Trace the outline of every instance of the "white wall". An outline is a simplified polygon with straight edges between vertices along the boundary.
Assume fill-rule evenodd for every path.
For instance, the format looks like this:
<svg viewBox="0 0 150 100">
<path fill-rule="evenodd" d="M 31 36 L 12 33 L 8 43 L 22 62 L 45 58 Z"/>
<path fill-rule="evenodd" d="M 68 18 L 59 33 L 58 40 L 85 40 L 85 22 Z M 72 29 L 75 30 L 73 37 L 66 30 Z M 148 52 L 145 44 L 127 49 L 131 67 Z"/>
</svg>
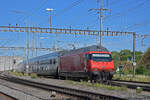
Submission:
<svg viewBox="0 0 150 100">
<path fill-rule="evenodd" d="M 17 66 L 17 64 L 21 62 L 24 58 L 20 57 L 12 56 L 0 56 L 0 71 L 9 70 L 11 70 Z M 16 60 L 16 64 L 14 64 L 14 60 Z"/>
</svg>

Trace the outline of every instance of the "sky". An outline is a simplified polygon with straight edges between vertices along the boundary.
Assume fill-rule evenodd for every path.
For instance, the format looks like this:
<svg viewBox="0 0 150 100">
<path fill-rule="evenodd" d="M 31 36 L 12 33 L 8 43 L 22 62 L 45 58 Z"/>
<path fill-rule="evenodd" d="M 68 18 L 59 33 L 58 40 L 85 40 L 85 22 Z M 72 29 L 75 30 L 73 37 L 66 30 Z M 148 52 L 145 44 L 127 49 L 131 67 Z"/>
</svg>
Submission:
<svg viewBox="0 0 150 100">
<path fill-rule="evenodd" d="M 99 8 L 100 4 L 99 0 L 1 0 L 0 5 L 0 26 L 4 26 L 9 24 L 13 25 L 17 24 L 20 26 L 32 26 L 45 27 L 49 27 L 49 18 L 50 14 L 46 10 L 46 8 L 53 8 L 52 15 L 52 27 L 58 28 L 62 28 L 83 29 L 90 29 L 99 30 L 100 25 L 99 18 L 99 12 L 95 11 L 89 11 L 89 9 L 94 8 Z M 149 14 L 150 8 L 150 0 L 103 0 L 103 6 L 109 10 L 104 11 L 103 30 L 119 31 L 134 32 L 141 35 L 148 34 L 150 35 L 150 29 L 149 31 L 150 23 L 150 18 L 149 20 L 150 12 Z M 62 49 L 70 49 L 72 48 L 71 44 L 74 44 L 78 48 L 91 45 L 98 44 L 99 42 L 99 37 L 92 36 L 76 35 L 66 35 L 62 34 L 57 36 L 58 43 L 56 40 L 56 34 L 46 34 L 40 33 L 42 34 L 36 34 L 36 47 L 52 48 L 54 45 Z M 132 36 L 128 35 L 127 36 L 113 37 L 108 37 L 104 36 L 102 44 L 111 51 L 119 51 L 123 49 L 128 49 L 132 50 Z M 1 32 L 0 37 L 0 46 L 8 46 L 21 47 L 26 46 L 26 33 L 7 33 Z M 144 39 L 144 47 L 141 46 L 141 38 L 136 38 L 136 50 L 145 52 L 150 45 L 150 37 Z M 20 55 L 26 56 L 25 51 L 14 51 L 0 50 L 0 53 L 4 55 Z M 43 52 L 39 51 L 34 55 L 42 55 L 49 52 Z M 32 41 L 33 35 L 31 32 L 30 39 L 30 46 L 32 46 Z M 32 55 L 31 51 L 29 55 Z"/>
</svg>

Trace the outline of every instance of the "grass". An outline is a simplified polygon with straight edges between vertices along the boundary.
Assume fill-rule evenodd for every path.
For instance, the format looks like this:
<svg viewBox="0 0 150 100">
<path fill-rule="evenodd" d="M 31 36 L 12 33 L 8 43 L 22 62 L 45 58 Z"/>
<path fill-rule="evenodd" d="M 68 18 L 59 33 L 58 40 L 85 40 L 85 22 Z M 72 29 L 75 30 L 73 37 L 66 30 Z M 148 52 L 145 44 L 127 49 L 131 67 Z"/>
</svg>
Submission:
<svg viewBox="0 0 150 100">
<path fill-rule="evenodd" d="M 37 74 L 33 73 L 30 75 L 32 79 L 34 79 L 38 77 Z"/>
<path fill-rule="evenodd" d="M 97 83 L 91 84 L 93 83 L 85 82 L 86 81 L 81 82 L 77 82 L 69 80 L 67 82 L 68 84 L 77 85 L 81 85 L 82 87 L 82 85 L 90 87 L 99 88 L 103 88 L 109 90 L 115 90 L 126 91 L 129 89 L 125 86 L 122 86 L 120 87 L 108 85 Z"/>
<path fill-rule="evenodd" d="M 108 85 L 96 83 L 95 86 L 97 88 L 104 88 L 110 90 L 117 90 L 126 91 L 127 89 L 127 87 L 126 86 L 122 86 L 120 87 Z"/>
<path fill-rule="evenodd" d="M 150 82 L 150 76 L 140 75 L 136 75 L 134 79 L 132 75 L 122 75 L 121 78 L 119 74 L 115 74 L 113 77 L 114 80 L 122 80 L 133 81 L 146 82 Z"/>
<path fill-rule="evenodd" d="M 25 76 L 25 77 L 30 75 L 26 73 L 24 73 L 23 76 Z"/>
<path fill-rule="evenodd" d="M 9 72 L 11 75 L 20 76 L 20 77 L 25 76 L 21 73 L 17 72 L 11 72 L 13 71 Z"/>
<path fill-rule="evenodd" d="M 33 79 L 37 78 L 38 77 L 35 73 L 31 73 L 30 76 L 28 73 L 24 73 L 14 72 L 10 71 L 12 72 L 8 72 L 12 75 L 13 75 L 21 77 L 25 77 L 29 76 Z"/>
</svg>

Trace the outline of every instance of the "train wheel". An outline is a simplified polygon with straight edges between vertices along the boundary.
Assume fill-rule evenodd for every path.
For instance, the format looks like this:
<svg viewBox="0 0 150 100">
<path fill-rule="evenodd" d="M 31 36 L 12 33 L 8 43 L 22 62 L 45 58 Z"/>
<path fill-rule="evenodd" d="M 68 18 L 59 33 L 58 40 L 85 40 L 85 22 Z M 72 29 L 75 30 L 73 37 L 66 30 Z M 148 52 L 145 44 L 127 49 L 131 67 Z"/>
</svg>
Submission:
<svg viewBox="0 0 150 100">
<path fill-rule="evenodd" d="M 102 83 L 101 76 L 102 75 L 96 75 L 94 78 L 94 83 Z"/>
<path fill-rule="evenodd" d="M 110 75 L 109 73 L 109 78 L 107 79 L 112 80 L 113 75 Z"/>
<path fill-rule="evenodd" d="M 92 83 L 96 83 L 97 81 L 97 76 L 94 76 L 93 74 L 92 78 L 91 82 L 92 80 Z"/>
<path fill-rule="evenodd" d="M 103 81 L 106 82 L 107 82 L 107 81 L 109 78 L 109 74 L 108 73 L 103 71 L 102 74 L 103 72 Z"/>
<path fill-rule="evenodd" d="M 101 73 L 100 72 L 97 78 L 97 82 L 99 83 L 103 83 L 103 74 Z"/>
<path fill-rule="evenodd" d="M 91 83 L 93 82 L 93 78 L 91 72 L 89 75 L 89 79 Z"/>
</svg>

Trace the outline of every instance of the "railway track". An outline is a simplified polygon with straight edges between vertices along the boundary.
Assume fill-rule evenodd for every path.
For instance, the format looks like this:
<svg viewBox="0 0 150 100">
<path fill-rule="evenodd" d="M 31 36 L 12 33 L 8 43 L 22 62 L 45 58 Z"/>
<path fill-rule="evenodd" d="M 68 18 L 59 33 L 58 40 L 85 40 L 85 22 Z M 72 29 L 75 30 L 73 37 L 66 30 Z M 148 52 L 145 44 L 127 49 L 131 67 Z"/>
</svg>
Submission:
<svg viewBox="0 0 150 100">
<path fill-rule="evenodd" d="M 149 84 L 150 86 L 150 82 L 145 82 L 133 81 L 121 80 L 114 80 L 112 81 L 124 82 L 129 82 L 136 83 L 145 84 Z"/>
<path fill-rule="evenodd" d="M 113 80 L 109 83 L 112 85 L 119 86 L 125 86 L 132 89 L 136 89 L 136 88 L 140 87 L 145 91 L 146 91 L 150 92 L 150 83 L 146 82 L 142 82 L 130 81 L 117 80 Z"/>
<path fill-rule="evenodd" d="M 127 98 L 122 98 L 118 96 L 119 97 L 107 95 L 102 94 L 89 91 L 87 91 L 76 89 L 65 87 L 53 85 L 46 84 L 42 83 L 36 82 L 31 81 L 18 78 L 5 76 L 0 76 L 0 78 L 8 81 L 14 82 L 20 84 L 27 85 L 29 86 L 38 88 L 50 91 L 54 91 L 58 93 L 60 93 L 64 95 L 64 94 L 70 96 L 77 99 L 74 100 L 130 100 Z"/>
</svg>

